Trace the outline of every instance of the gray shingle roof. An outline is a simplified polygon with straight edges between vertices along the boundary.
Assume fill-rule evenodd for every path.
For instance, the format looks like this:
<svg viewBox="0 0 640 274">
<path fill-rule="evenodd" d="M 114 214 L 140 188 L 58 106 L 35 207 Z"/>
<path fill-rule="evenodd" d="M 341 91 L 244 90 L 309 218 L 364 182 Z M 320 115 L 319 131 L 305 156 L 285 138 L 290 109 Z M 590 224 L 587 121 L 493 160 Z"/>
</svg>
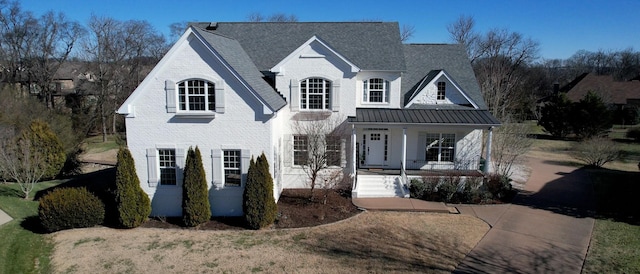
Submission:
<svg viewBox="0 0 640 274">
<path fill-rule="evenodd" d="M 256 65 L 260 71 L 267 71 L 277 64 L 312 37 L 317 36 L 355 65 L 364 70 L 405 71 L 405 65 L 398 23 L 381 22 L 277 22 L 239 23 L 215 23 L 216 28 L 205 31 L 215 33 L 237 40 Z M 204 29 L 212 23 L 192 23 Z"/>
<path fill-rule="evenodd" d="M 494 126 L 500 125 L 500 122 L 490 114 L 488 110 L 466 109 L 356 109 L 356 117 L 350 117 L 349 123 L 377 123 L 400 124 L 455 125 Z"/>
<path fill-rule="evenodd" d="M 286 105 L 286 101 L 263 79 L 263 76 L 247 54 L 236 40 L 212 33 L 196 27 L 193 27 L 195 31 L 202 36 L 204 40 L 212 46 L 212 47 L 229 65 L 257 94 L 272 110 L 277 111 Z"/>
<path fill-rule="evenodd" d="M 406 63 L 406 71 L 403 77 L 402 91 L 404 95 L 404 104 L 408 103 L 410 98 L 419 87 L 422 80 L 430 74 L 434 70 L 445 70 L 478 106 L 481 109 L 488 109 L 483 99 L 480 89 L 464 47 L 456 44 L 408 44 L 404 46 L 404 52 Z"/>
</svg>

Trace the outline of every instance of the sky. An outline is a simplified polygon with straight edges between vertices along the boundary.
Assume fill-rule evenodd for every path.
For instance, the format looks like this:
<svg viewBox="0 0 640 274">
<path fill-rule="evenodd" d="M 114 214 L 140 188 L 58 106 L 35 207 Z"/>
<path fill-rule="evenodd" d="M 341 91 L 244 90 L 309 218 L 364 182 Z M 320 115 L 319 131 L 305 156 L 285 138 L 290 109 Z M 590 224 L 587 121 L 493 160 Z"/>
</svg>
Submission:
<svg viewBox="0 0 640 274">
<path fill-rule="evenodd" d="M 539 55 L 543 59 L 567 59 L 579 50 L 596 51 L 616 51 L 630 48 L 640 52 L 640 0 L 540 0 L 536 1 L 524 0 L 440 0 L 436 1 L 418 0 L 325 0 L 319 1 L 285 0 L 254 1 L 244 0 L 185 0 L 181 1 L 159 0 L 150 1 L 132 0 L 83 0 L 19 0 L 23 9 L 39 16 L 48 11 L 61 12 L 69 18 L 86 26 L 91 14 L 122 20 L 146 20 L 162 33 L 169 34 L 169 24 L 177 22 L 227 22 L 246 21 L 250 14 L 259 13 L 265 16 L 277 13 L 293 14 L 302 22 L 349 21 L 395 21 L 402 25 L 413 26 L 416 31 L 408 43 L 453 43 L 446 27 L 462 15 L 473 17 L 476 23 L 476 32 L 483 33 L 495 29 L 505 29 L 511 32 L 517 32 L 540 43 Z"/>
</svg>

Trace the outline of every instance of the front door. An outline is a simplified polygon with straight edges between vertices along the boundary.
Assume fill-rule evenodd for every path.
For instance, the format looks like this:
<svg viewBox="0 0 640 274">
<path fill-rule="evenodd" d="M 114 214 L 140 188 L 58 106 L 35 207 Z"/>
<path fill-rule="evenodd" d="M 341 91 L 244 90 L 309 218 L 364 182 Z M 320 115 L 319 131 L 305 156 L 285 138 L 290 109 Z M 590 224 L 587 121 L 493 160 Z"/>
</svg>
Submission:
<svg viewBox="0 0 640 274">
<path fill-rule="evenodd" d="M 380 132 L 370 132 L 365 134 L 366 142 L 366 165 L 371 166 L 380 166 L 384 165 L 385 157 L 385 143 L 388 137 L 386 133 Z"/>
</svg>

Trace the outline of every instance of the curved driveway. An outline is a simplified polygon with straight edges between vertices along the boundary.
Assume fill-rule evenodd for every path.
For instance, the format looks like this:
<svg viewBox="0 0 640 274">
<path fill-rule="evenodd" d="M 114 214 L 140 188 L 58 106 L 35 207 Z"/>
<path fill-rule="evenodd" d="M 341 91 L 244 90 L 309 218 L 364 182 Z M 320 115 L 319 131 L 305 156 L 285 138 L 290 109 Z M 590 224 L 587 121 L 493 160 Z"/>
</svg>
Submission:
<svg viewBox="0 0 640 274">
<path fill-rule="evenodd" d="M 532 172 L 523 192 L 517 195 L 512 204 L 483 206 L 458 206 L 460 213 L 476 216 L 490 224 L 491 228 L 483 238 L 458 267 L 454 273 L 580 273 L 582 269 L 589 245 L 594 224 L 593 214 L 594 202 L 592 187 L 586 171 L 573 167 L 564 166 L 557 163 L 535 158 L 529 158 L 528 164 Z"/>
</svg>

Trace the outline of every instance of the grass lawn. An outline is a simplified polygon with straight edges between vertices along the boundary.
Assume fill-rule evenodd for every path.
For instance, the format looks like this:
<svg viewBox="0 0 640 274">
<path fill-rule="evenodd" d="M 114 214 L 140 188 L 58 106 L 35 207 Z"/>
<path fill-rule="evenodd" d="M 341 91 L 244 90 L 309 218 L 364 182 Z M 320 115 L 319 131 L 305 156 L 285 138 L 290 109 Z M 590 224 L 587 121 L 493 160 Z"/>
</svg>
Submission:
<svg viewBox="0 0 640 274">
<path fill-rule="evenodd" d="M 640 200 L 637 199 L 637 195 L 640 191 L 640 172 L 628 172 L 616 170 L 603 169 L 590 171 L 595 184 L 595 190 L 598 207 L 598 216 L 596 220 L 590 247 L 585 264 L 585 272 L 590 273 L 640 273 L 640 217 Z"/>
<path fill-rule="evenodd" d="M 18 185 L 12 184 L 0 184 L 0 208 L 14 219 L 0 227 L 0 273 L 51 273 L 50 258 L 54 245 L 50 238 L 46 235 L 35 232 L 30 229 L 37 217 L 37 212 L 38 202 L 31 200 L 24 200 Z M 38 183 L 31 194 L 32 197 L 38 191 L 60 184 L 61 180 L 48 182 Z"/>
<path fill-rule="evenodd" d="M 102 135 L 97 136 L 90 137 L 84 140 L 83 144 L 84 144 L 85 153 L 92 154 L 99 153 L 119 148 L 120 144 L 120 135 L 107 135 L 107 142 L 102 142 Z"/>
<path fill-rule="evenodd" d="M 54 234 L 55 248 L 52 263 L 56 272 L 71 273 L 164 273 L 168 272 L 185 273 L 247 273 L 254 272 L 279 273 L 450 273 L 486 233 L 490 227 L 484 222 L 472 216 L 429 213 L 403 212 L 376 212 L 368 211 L 341 222 L 309 228 L 250 231 L 213 231 L 186 229 L 139 228 L 127 230 L 100 227 L 62 231 Z"/>
</svg>

